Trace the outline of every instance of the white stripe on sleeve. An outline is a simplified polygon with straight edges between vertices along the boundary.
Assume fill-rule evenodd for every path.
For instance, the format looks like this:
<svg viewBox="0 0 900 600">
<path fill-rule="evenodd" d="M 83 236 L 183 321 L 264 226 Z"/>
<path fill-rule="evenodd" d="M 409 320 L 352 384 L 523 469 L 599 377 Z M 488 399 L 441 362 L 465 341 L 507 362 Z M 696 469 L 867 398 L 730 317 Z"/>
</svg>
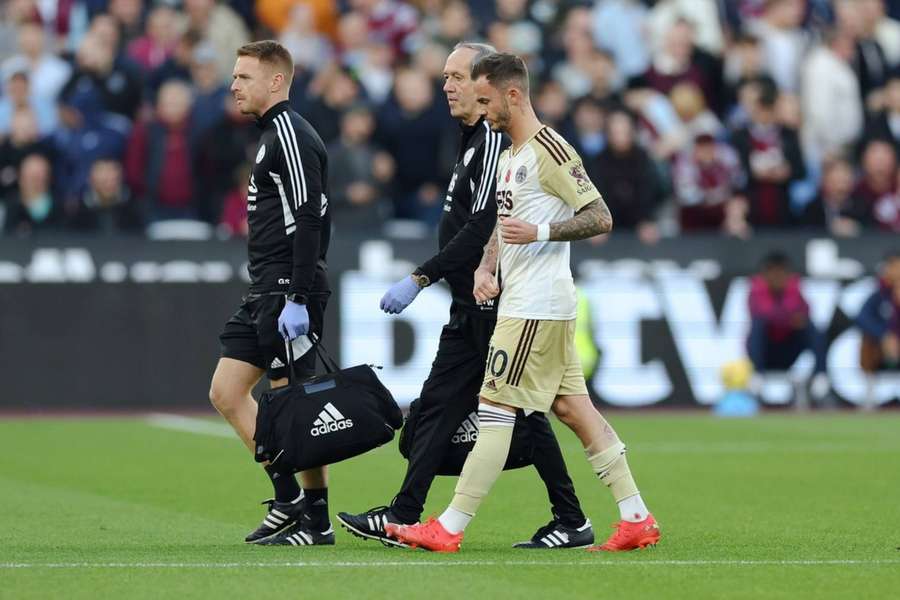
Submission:
<svg viewBox="0 0 900 600">
<path fill-rule="evenodd" d="M 498 133 L 492 131 L 485 120 L 486 133 L 485 137 L 483 163 L 481 181 L 479 182 L 478 195 L 476 200 L 472 206 L 472 212 L 474 213 L 484 209 L 487 204 L 495 175 L 500 151 L 502 136 Z"/>
</svg>

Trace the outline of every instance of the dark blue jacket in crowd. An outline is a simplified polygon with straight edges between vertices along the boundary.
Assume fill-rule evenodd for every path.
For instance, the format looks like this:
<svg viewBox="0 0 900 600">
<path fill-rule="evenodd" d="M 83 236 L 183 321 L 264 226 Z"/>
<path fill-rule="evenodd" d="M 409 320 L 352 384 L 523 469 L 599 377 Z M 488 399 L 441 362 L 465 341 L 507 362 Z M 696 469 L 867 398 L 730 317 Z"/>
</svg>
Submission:
<svg viewBox="0 0 900 600">
<path fill-rule="evenodd" d="M 869 297 L 855 319 L 856 324 L 864 334 L 879 340 L 887 333 L 892 318 L 897 307 L 893 303 L 891 287 L 881 280 L 878 290 Z"/>
</svg>

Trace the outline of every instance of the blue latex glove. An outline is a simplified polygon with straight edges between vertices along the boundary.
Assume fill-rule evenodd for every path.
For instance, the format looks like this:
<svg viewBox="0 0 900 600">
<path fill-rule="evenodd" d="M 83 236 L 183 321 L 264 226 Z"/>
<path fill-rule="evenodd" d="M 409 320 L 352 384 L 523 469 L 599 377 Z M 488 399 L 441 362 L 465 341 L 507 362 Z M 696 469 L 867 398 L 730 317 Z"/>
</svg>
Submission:
<svg viewBox="0 0 900 600">
<path fill-rule="evenodd" d="M 306 306 L 290 301 L 286 301 L 283 309 L 278 319 L 278 330 L 284 339 L 290 341 L 309 332 L 309 327 L 310 323 L 309 316 Z"/>
<path fill-rule="evenodd" d="M 385 313 L 392 314 L 398 314 L 411 304 L 421 290 L 411 276 L 407 277 L 396 283 L 385 293 L 380 302 L 380 307 Z"/>
</svg>

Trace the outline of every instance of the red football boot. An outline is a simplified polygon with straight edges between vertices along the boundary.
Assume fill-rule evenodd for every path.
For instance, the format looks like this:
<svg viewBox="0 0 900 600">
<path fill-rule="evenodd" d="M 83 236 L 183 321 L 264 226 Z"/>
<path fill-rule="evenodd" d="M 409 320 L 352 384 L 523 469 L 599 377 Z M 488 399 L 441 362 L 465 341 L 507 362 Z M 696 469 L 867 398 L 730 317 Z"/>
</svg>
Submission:
<svg viewBox="0 0 900 600">
<path fill-rule="evenodd" d="M 452 553 L 458 552 L 463 538 L 463 533 L 451 534 L 445 529 L 437 519 L 431 517 L 425 524 L 402 525 L 388 522 L 384 527 L 388 535 L 414 548 L 422 548 L 433 552 Z"/>
<path fill-rule="evenodd" d="M 634 550 L 656 545 L 660 538 L 660 529 L 652 514 L 648 514 L 647 518 L 640 522 L 631 522 L 622 520 L 613 526 L 617 529 L 604 544 L 589 547 L 587 551 L 604 551 L 617 552 Z"/>
</svg>

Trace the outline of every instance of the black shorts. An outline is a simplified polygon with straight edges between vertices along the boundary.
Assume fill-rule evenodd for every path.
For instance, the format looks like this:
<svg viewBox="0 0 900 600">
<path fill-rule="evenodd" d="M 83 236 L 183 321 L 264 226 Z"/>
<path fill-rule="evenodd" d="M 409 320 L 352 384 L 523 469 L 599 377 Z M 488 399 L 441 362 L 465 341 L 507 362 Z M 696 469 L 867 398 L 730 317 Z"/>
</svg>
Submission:
<svg viewBox="0 0 900 600">
<path fill-rule="evenodd" d="M 226 323 L 219 337 L 221 345 L 221 356 L 246 362 L 265 370 L 270 380 L 285 378 L 289 375 L 285 366 L 287 362 L 287 352 L 284 340 L 277 328 L 277 321 L 286 301 L 284 294 L 272 293 L 270 294 L 250 294 L 244 297 L 238 310 Z M 311 296 L 307 305 L 310 321 L 310 332 L 321 338 L 323 330 L 324 312 L 327 304 L 328 294 Z M 295 350 L 294 373 L 301 380 L 315 375 L 315 351 L 311 350 L 298 357 L 296 351 L 298 339 L 293 342 Z"/>
</svg>

